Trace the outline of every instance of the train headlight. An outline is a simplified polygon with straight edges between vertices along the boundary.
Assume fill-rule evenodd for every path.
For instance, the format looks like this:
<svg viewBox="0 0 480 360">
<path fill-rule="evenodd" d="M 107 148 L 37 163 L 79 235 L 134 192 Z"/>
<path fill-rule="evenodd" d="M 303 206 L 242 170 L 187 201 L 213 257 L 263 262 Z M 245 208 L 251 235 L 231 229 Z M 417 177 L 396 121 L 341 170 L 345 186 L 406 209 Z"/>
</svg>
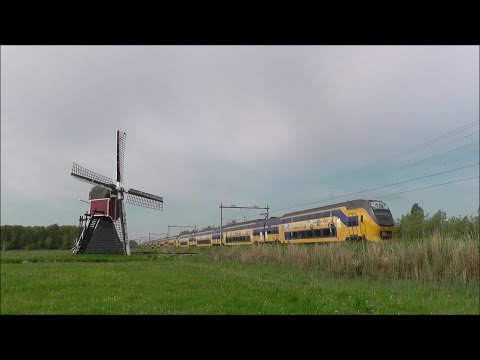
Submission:
<svg viewBox="0 0 480 360">
<path fill-rule="evenodd" d="M 392 231 L 381 231 L 380 233 L 380 237 L 385 240 L 393 238 L 392 237 Z"/>
</svg>

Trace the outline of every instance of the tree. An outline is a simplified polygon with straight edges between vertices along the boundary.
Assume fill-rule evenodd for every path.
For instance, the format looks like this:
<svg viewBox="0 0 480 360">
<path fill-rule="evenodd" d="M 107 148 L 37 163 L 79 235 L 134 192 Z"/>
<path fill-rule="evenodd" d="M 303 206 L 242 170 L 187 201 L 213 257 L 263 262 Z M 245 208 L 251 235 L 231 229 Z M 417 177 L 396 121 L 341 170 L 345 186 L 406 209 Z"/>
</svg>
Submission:
<svg viewBox="0 0 480 360">
<path fill-rule="evenodd" d="M 130 249 L 133 249 L 138 246 L 138 243 L 137 242 L 133 240 L 129 240 L 129 243 Z"/>
<path fill-rule="evenodd" d="M 209 225 L 204 227 L 199 231 L 207 231 L 215 229 L 215 226 L 211 225 Z"/>
<path fill-rule="evenodd" d="M 417 204 L 419 203 L 415 203 L 412 207 L 410 213 L 411 215 L 416 214 L 421 215 L 422 219 L 425 217 L 423 208 L 422 208 Z"/>
<path fill-rule="evenodd" d="M 445 232 L 445 227 L 443 226 L 445 223 L 447 218 L 446 217 L 446 213 L 441 210 L 438 210 L 430 219 L 426 220 L 425 229 L 428 234 L 433 234 L 437 232 Z"/>
<path fill-rule="evenodd" d="M 406 215 L 402 215 L 401 219 L 398 219 L 396 225 L 395 236 L 407 239 L 422 238 L 424 234 L 424 222 L 425 218 L 424 211 L 416 202 L 412 207 L 410 213 Z"/>
</svg>

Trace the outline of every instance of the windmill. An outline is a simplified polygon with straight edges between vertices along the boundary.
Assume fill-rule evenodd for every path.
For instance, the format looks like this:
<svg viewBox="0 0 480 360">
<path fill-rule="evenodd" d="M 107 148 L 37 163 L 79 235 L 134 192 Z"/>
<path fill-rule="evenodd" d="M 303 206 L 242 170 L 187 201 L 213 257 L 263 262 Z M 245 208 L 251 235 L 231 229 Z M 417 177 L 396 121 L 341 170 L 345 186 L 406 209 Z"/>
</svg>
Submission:
<svg viewBox="0 0 480 360">
<path fill-rule="evenodd" d="M 127 192 L 122 186 L 124 179 L 124 158 L 126 133 L 117 130 L 116 136 L 117 152 L 117 160 L 116 183 L 110 178 L 91 171 L 73 162 L 71 175 L 77 179 L 94 185 L 89 194 L 89 210 L 84 217 L 80 216 L 79 233 L 78 238 L 74 239 L 71 249 L 73 253 L 118 253 L 130 255 L 130 248 L 128 242 L 126 215 L 124 204 L 124 198 L 127 203 L 157 210 L 163 210 L 163 198 L 131 188 Z"/>
</svg>

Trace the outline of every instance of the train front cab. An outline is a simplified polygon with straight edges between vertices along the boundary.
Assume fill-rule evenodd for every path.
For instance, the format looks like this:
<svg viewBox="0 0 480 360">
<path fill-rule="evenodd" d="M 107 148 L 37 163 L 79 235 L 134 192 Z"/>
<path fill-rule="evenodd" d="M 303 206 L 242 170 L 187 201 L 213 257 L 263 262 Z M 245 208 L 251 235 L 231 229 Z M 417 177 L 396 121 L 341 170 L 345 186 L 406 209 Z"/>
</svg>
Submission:
<svg viewBox="0 0 480 360">
<path fill-rule="evenodd" d="M 393 240 L 393 236 L 394 220 L 389 208 L 383 201 L 375 200 L 368 200 L 368 205 L 366 205 L 364 210 L 367 214 L 369 220 L 366 225 L 366 239 L 377 242 L 389 241 Z"/>
<path fill-rule="evenodd" d="M 366 240 L 376 242 L 380 242 L 392 239 L 393 227 L 393 218 L 387 222 L 389 226 L 383 226 L 379 224 L 374 212 L 369 211 L 367 206 L 363 207 L 353 208 L 342 207 L 337 210 L 346 215 L 334 217 L 334 222 L 338 240 L 353 241 L 361 241 Z"/>
<path fill-rule="evenodd" d="M 391 240 L 393 232 L 394 220 L 386 204 L 380 201 L 368 200 L 358 200 L 351 203 L 360 204 L 356 207 L 341 206 L 336 213 L 340 215 L 334 221 L 337 230 L 339 239 L 349 241 L 355 241 L 366 240 L 374 242 L 381 242 Z M 375 204 L 373 209 L 371 204 Z"/>
<path fill-rule="evenodd" d="M 283 217 L 284 222 L 280 227 L 280 237 L 283 243 L 306 243 L 323 242 L 367 240 L 377 242 L 392 239 L 393 219 L 389 209 L 382 201 L 355 200 L 333 208 L 322 208 L 315 211 L 310 211 L 288 214 Z"/>
</svg>

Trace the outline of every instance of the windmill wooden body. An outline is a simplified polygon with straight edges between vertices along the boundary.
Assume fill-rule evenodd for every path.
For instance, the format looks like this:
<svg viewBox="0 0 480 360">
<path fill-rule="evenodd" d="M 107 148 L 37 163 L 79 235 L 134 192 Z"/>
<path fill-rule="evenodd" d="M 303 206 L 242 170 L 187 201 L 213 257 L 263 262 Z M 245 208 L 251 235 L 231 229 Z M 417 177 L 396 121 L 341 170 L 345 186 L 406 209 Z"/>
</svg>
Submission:
<svg viewBox="0 0 480 360">
<path fill-rule="evenodd" d="M 163 197 L 147 193 L 131 188 L 127 191 L 121 186 L 124 180 L 124 158 L 126 133 L 117 130 L 117 162 L 116 185 L 111 178 L 93 172 L 75 163 L 74 162 L 71 174 L 74 178 L 94 185 L 89 194 L 89 210 L 85 215 L 80 217 L 79 236 L 73 241 L 72 253 L 117 253 L 130 255 L 124 200 L 128 203 L 157 210 L 163 210 Z"/>
</svg>

